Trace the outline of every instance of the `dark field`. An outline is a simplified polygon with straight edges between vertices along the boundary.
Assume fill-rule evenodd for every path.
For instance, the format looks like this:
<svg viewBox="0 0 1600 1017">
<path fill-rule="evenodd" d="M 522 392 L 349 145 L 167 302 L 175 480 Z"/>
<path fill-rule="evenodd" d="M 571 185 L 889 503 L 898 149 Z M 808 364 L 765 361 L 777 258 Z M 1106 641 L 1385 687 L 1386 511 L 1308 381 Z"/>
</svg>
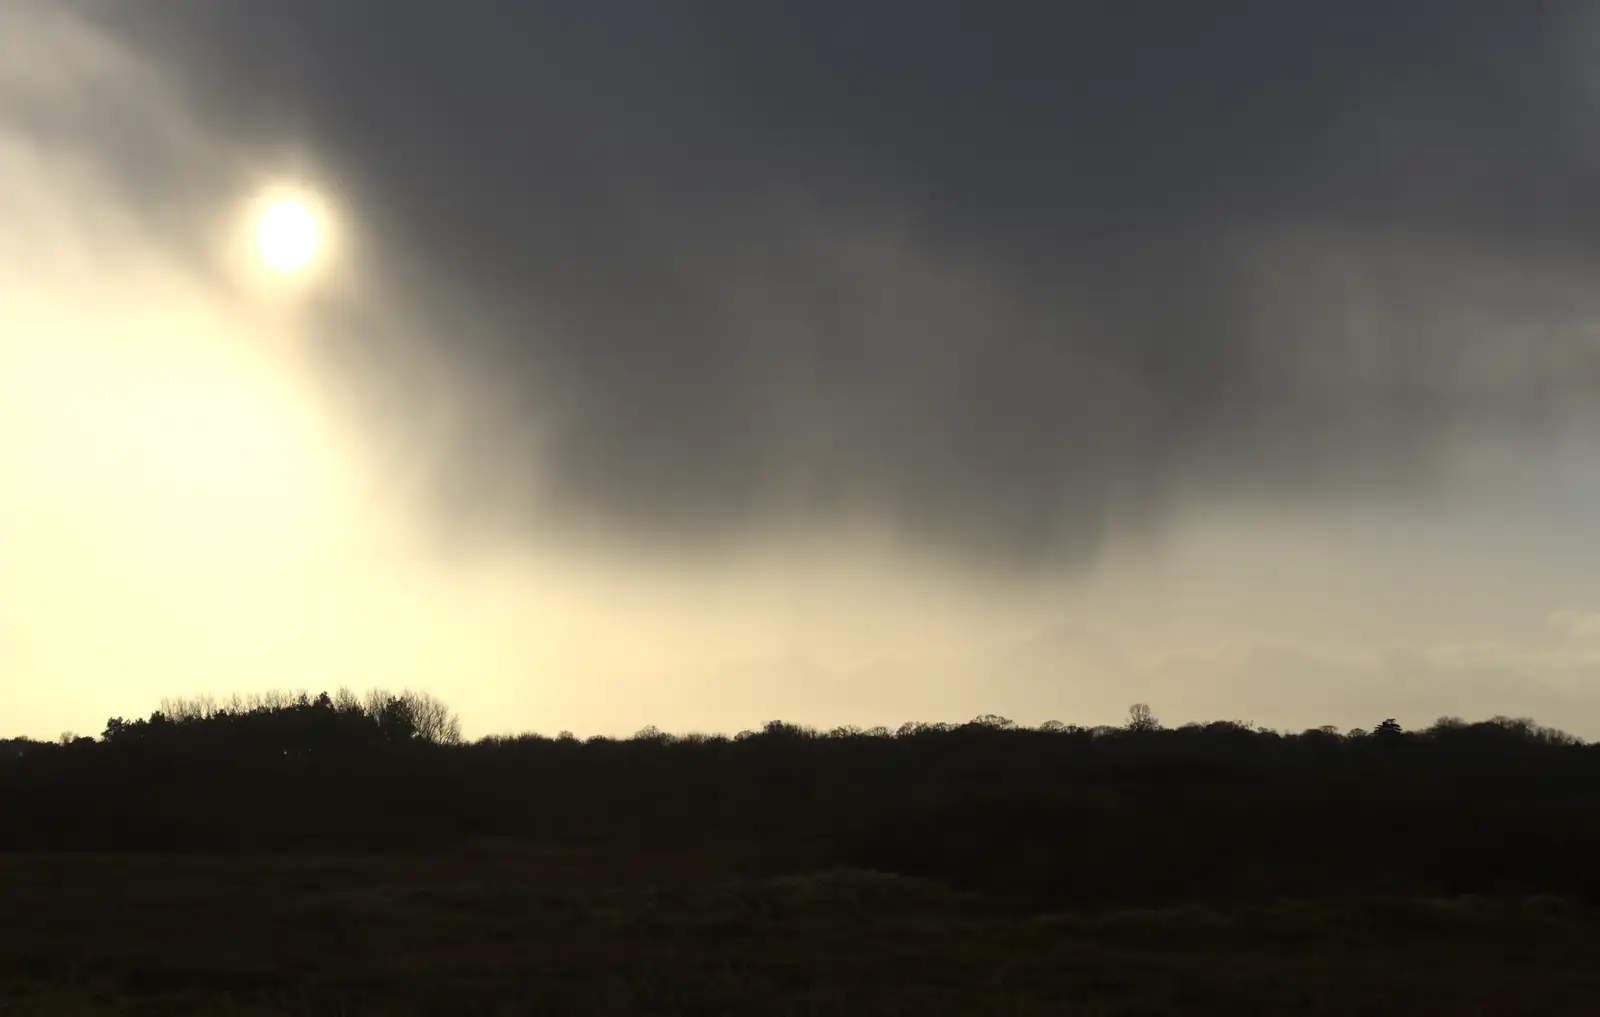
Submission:
<svg viewBox="0 0 1600 1017">
<path fill-rule="evenodd" d="M 0 1013 L 77 1015 L 776 1014 L 1439 1014 L 1600 1014 L 1600 748 L 1526 721 L 1443 722 L 1414 733 L 1388 721 L 1369 731 L 1280 733 L 1229 722 L 1165 729 L 1136 709 L 1125 728 L 1019 727 L 1004 719 L 825 733 L 779 723 L 735 736 L 459 740 L 442 710 L 434 722 L 405 702 L 298 697 L 256 707 L 110 721 L 102 738 L 0 745 Z"/>
<path fill-rule="evenodd" d="M 1594 1014 L 1600 997 L 1600 938 L 1595 914 L 1553 897 L 1385 900 L 1044 914 L 914 879 L 847 869 L 763 877 L 759 859 L 711 858 L 598 848 L 528 850 L 507 847 L 411 857 L 308 860 L 11 856 L 0 862 L 5 1014 L 151 1014 L 918 1014 Z"/>
</svg>

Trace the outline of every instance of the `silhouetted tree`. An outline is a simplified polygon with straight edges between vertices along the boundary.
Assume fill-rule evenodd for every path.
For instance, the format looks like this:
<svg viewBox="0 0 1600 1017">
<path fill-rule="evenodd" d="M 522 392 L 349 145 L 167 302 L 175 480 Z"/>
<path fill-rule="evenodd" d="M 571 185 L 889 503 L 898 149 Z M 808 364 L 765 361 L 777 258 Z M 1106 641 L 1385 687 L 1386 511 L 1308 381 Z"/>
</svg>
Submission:
<svg viewBox="0 0 1600 1017">
<path fill-rule="evenodd" d="M 1129 731 L 1140 732 L 1152 732 L 1160 729 L 1160 724 L 1148 705 L 1143 703 L 1135 703 L 1129 708 L 1127 727 Z"/>
<path fill-rule="evenodd" d="M 1403 727 L 1392 718 L 1387 718 L 1372 730 L 1372 737 L 1380 742 L 1392 743 L 1403 738 L 1405 734 Z"/>
</svg>

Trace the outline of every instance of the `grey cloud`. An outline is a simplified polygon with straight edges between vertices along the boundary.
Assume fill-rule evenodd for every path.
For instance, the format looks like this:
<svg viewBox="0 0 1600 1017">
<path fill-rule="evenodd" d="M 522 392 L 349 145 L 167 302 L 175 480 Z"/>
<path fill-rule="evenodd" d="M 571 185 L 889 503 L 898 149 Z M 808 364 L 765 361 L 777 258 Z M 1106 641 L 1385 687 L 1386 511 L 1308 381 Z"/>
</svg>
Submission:
<svg viewBox="0 0 1600 1017">
<path fill-rule="evenodd" d="M 327 316 L 329 366 L 382 389 L 387 354 L 408 340 L 447 368 L 438 385 L 461 408 L 432 464 L 445 525 L 528 528 L 579 519 L 651 542 L 733 541 L 785 526 L 868 520 L 921 547 L 1009 567 L 1082 559 L 1110 526 L 1153 522 L 1195 491 L 1258 487 L 1277 496 L 1351 486 L 1365 495 L 1427 484 L 1449 443 L 1465 432 L 1531 436 L 1593 396 L 1596 378 L 1586 274 L 1595 261 L 1593 101 L 1572 54 L 1578 7 L 1551 3 L 804 3 L 441 4 L 395 0 L 111 4 L 98 14 L 114 33 L 161 59 L 211 130 L 240 151 L 308 150 L 349 193 L 403 326 L 372 343 L 354 309 Z"/>
</svg>

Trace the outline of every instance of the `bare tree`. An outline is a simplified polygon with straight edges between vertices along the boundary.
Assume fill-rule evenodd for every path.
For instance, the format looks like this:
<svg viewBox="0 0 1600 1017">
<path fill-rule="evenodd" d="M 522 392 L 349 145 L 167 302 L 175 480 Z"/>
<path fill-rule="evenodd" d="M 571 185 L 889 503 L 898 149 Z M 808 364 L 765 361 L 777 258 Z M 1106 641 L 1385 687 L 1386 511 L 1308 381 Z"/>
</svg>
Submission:
<svg viewBox="0 0 1600 1017">
<path fill-rule="evenodd" d="M 407 689 L 399 698 L 408 709 L 416 737 L 433 744 L 450 745 L 460 744 L 462 740 L 459 719 L 442 701 L 427 693 Z"/>
<path fill-rule="evenodd" d="M 463 741 L 459 719 L 442 701 L 426 692 L 407 689 L 397 694 L 381 688 L 369 689 L 361 698 L 360 709 L 364 714 L 390 732 L 390 736 L 405 739 L 413 738 L 434 744 L 449 745 L 459 744 Z M 335 704 L 351 703 L 355 698 L 354 694 L 342 688 Z"/>
<path fill-rule="evenodd" d="M 160 711 L 173 720 L 181 722 L 210 720 L 221 712 L 213 696 L 202 694 L 193 698 L 163 698 L 160 702 Z"/>
<path fill-rule="evenodd" d="M 390 701 L 397 698 L 387 690 L 382 688 L 370 688 L 361 697 L 361 708 L 366 715 L 375 720 L 379 719 Z"/>
<path fill-rule="evenodd" d="M 341 713 L 353 713 L 362 712 L 363 708 L 360 696 L 347 686 L 341 686 L 332 697 L 332 704 L 335 710 Z"/>
<path fill-rule="evenodd" d="M 1127 729 L 1131 731 L 1146 732 L 1159 730 L 1161 726 L 1148 705 L 1143 703 L 1135 703 L 1129 708 Z"/>
<path fill-rule="evenodd" d="M 280 710 L 289 708 L 309 701 L 309 695 L 304 689 L 297 692 L 281 689 L 271 689 L 262 694 L 260 698 L 260 705 L 269 710 Z"/>
</svg>

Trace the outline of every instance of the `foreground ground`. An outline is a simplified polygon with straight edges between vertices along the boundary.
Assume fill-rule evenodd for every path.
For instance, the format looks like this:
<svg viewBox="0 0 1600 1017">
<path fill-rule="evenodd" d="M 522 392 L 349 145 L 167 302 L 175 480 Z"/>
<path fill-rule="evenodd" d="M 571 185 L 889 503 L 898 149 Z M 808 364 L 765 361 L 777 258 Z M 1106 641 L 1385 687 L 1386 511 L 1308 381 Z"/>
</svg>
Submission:
<svg viewBox="0 0 1600 1017">
<path fill-rule="evenodd" d="M 1356 901 L 1088 913 L 1044 913 L 910 879 L 853 870 L 785 874 L 770 860 L 582 848 L 540 850 L 500 847 L 408 858 L 238 859 L 0 856 L 0 1014 L 121 1015 L 734 1014 L 1449 1014 L 1592 1014 L 1600 1011 L 1600 916 L 1555 898 Z"/>
</svg>

